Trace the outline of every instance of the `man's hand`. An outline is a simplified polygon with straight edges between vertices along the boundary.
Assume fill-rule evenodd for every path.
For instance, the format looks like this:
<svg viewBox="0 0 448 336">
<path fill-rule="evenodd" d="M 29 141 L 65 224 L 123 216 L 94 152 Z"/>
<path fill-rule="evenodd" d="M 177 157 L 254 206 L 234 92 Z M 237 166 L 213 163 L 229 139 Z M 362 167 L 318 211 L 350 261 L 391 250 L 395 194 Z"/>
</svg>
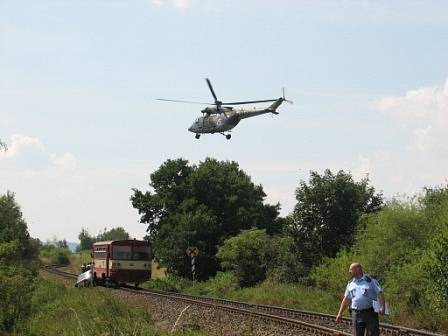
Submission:
<svg viewBox="0 0 448 336">
<path fill-rule="evenodd" d="M 381 306 L 378 311 L 379 315 L 384 315 L 385 313 L 385 307 L 383 306 Z"/>
<path fill-rule="evenodd" d="M 342 317 L 340 313 L 338 313 L 338 315 L 336 317 L 335 321 L 337 322 L 341 322 L 342 321 Z"/>
<path fill-rule="evenodd" d="M 341 303 L 338 313 L 335 320 L 337 322 L 341 322 L 342 320 L 342 315 L 344 311 L 348 306 L 350 302 L 350 300 L 349 299 L 344 297 L 344 298 Z"/>
</svg>

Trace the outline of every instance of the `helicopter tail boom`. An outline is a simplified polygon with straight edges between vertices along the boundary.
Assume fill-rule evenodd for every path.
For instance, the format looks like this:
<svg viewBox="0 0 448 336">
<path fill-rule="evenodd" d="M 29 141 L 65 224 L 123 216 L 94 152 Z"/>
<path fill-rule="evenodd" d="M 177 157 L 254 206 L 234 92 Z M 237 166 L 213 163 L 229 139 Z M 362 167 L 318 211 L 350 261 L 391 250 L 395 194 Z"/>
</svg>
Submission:
<svg viewBox="0 0 448 336">
<path fill-rule="evenodd" d="M 275 110 L 286 100 L 282 97 L 280 98 L 279 98 L 272 104 L 267 108 L 268 111 L 274 114 L 280 114 Z"/>
</svg>

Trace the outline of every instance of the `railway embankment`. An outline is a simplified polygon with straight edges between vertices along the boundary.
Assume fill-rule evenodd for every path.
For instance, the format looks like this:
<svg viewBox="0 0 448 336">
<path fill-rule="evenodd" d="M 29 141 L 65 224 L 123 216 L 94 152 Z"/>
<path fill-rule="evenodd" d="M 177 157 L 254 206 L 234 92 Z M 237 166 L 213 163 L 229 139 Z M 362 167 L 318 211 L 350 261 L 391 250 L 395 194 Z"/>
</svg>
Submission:
<svg viewBox="0 0 448 336">
<path fill-rule="evenodd" d="M 209 298 L 198 296 L 130 288 L 123 288 L 116 290 L 111 290 L 110 293 L 121 301 L 148 312 L 151 316 L 168 330 L 172 331 L 181 330 L 199 330 L 209 335 L 275 335 L 279 334 L 290 335 L 350 335 L 350 319 L 345 319 L 343 323 L 334 324 L 334 316 L 264 305 L 256 305 L 239 302 Z M 382 324 L 382 333 L 386 335 L 405 335 L 426 336 L 437 335 L 432 333 L 401 327 Z M 73 276 L 66 272 L 51 270 L 52 275 L 68 279 Z"/>
</svg>

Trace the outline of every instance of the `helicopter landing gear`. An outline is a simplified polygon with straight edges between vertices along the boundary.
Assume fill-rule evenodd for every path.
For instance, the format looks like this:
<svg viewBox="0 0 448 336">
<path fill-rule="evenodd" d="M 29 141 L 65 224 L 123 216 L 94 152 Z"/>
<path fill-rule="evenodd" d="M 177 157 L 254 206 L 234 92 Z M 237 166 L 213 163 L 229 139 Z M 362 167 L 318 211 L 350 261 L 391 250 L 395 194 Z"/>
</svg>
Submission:
<svg viewBox="0 0 448 336">
<path fill-rule="evenodd" d="M 200 134 L 197 133 L 195 136 L 196 139 L 199 139 L 200 138 Z"/>
<path fill-rule="evenodd" d="M 231 139 L 231 134 L 226 134 L 222 132 L 219 133 L 226 137 L 226 139 L 229 139 L 227 140 Z"/>
</svg>

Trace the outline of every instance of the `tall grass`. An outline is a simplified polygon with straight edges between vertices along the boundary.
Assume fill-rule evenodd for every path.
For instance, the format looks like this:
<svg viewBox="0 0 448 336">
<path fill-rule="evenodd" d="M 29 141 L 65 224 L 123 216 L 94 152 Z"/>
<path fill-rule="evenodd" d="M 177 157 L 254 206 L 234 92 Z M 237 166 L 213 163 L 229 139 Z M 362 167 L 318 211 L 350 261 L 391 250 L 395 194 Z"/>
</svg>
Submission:
<svg viewBox="0 0 448 336">
<path fill-rule="evenodd" d="M 141 308 L 133 308 L 119 302 L 108 293 L 97 288 L 66 288 L 59 284 L 50 281 L 42 280 L 33 295 L 32 302 L 31 317 L 22 324 L 16 334 L 23 335 L 60 335 L 111 336 L 134 335 L 138 336 L 155 335 L 168 335 L 168 332 L 162 331 L 156 328 L 148 312 Z M 182 335 L 200 335 L 197 331 Z"/>
</svg>

